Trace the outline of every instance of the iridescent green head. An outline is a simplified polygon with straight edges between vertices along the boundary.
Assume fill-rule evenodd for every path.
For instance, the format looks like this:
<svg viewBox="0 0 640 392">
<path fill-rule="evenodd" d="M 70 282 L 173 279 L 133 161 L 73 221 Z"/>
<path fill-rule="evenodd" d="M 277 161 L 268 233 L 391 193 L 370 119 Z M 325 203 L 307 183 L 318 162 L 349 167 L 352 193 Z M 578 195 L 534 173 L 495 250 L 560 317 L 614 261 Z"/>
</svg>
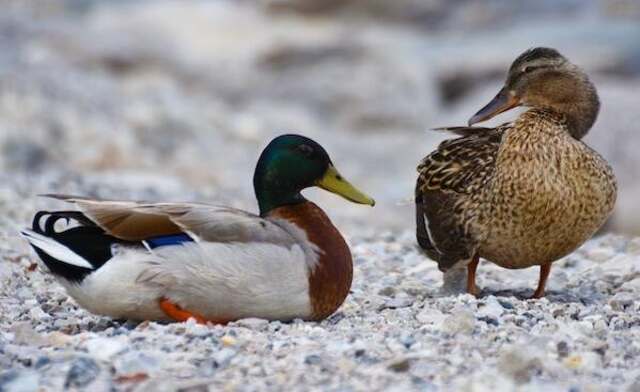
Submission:
<svg viewBox="0 0 640 392">
<path fill-rule="evenodd" d="M 355 188 L 338 173 L 325 149 L 313 140 L 303 136 L 291 134 L 286 134 L 274 138 L 263 151 L 258 161 L 254 175 L 254 188 L 262 216 L 274 208 L 285 205 L 301 203 L 306 200 L 300 193 L 303 189 L 316 186 L 341 196 L 355 203 L 374 205 L 374 200 L 364 194 Z"/>
</svg>

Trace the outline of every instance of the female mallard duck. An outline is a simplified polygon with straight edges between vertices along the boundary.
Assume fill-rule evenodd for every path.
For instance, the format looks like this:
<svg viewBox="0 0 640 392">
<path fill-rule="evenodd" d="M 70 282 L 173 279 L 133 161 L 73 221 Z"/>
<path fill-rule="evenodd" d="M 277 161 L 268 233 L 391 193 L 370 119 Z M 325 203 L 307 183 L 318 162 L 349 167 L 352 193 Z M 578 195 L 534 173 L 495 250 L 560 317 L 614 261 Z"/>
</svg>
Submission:
<svg viewBox="0 0 640 392">
<path fill-rule="evenodd" d="M 419 176 L 416 187 L 417 240 L 428 256 L 437 261 L 442 271 L 467 264 L 467 291 L 476 295 L 475 274 L 480 257 L 506 268 L 524 268 L 536 265 L 541 266 L 539 283 L 533 298 L 544 297 L 545 284 L 553 262 L 573 251 L 593 235 L 611 213 L 616 197 L 616 181 L 611 168 L 603 158 L 580 140 L 593 125 L 599 110 L 599 100 L 595 88 L 584 72 L 552 48 L 534 48 L 521 54 L 511 66 L 504 86 L 492 101 L 470 119 L 468 127 L 444 128 L 463 136 L 444 142 L 418 165 Z M 521 105 L 530 108 L 514 121 L 495 128 L 471 127 L 476 123 L 489 119 L 502 112 Z"/>
<path fill-rule="evenodd" d="M 320 208 L 303 197 L 299 191 L 315 185 L 357 203 L 374 205 L 374 201 L 356 189 L 338 173 L 325 150 L 317 143 L 303 136 L 284 135 L 274 139 L 261 154 L 254 175 L 254 187 L 260 210 L 260 216 L 236 209 L 205 204 L 179 203 L 146 203 L 127 201 L 110 201 L 55 195 L 50 196 L 76 204 L 80 211 L 37 212 L 31 229 L 22 232 L 42 260 L 76 301 L 92 312 L 117 318 L 182 321 L 192 317 L 201 322 L 224 323 L 246 317 L 285 320 L 297 318 L 319 320 L 331 315 L 344 301 L 352 283 L 352 260 L 349 248 L 339 232 Z M 56 224 L 60 219 L 75 221 L 75 226 L 57 231 Z"/>
</svg>

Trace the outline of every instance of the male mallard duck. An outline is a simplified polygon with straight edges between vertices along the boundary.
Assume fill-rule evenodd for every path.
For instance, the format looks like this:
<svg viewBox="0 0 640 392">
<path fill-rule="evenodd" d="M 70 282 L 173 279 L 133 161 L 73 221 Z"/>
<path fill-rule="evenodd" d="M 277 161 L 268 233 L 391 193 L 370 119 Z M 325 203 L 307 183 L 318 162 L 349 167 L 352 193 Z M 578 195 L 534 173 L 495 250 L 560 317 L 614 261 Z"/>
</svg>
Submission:
<svg viewBox="0 0 640 392">
<path fill-rule="evenodd" d="M 611 213 L 616 197 L 616 181 L 611 168 L 603 158 L 580 140 L 593 125 L 599 110 L 599 100 L 595 88 L 584 72 L 555 50 L 548 48 L 534 48 L 523 53 L 511 65 L 504 86 L 492 101 L 470 119 L 468 127 L 443 128 L 462 136 L 444 142 L 420 163 L 416 190 L 417 240 L 428 256 L 437 261 L 442 271 L 467 265 L 467 291 L 476 295 L 475 274 L 480 257 L 506 268 L 524 268 L 537 265 L 541 266 L 539 283 L 533 297 L 542 298 L 552 262 L 570 253 L 591 237 Z M 495 128 L 471 127 L 477 123 L 517 106 L 530 108 L 514 121 Z"/>
<path fill-rule="evenodd" d="M 303 136 L 283 135 L 274 139 L 262 153 L 258 161 L 253 180 L 260 211 L 260 216 L 237 209 L 206 204 L 180 203 L 148 203 L 129 201 L 111 201 L 56 195 L 49 196 L 74 203 L 80 211 L 37 212 L 32 228 L 22 232 L 42 260 L 76 301 L 92 312 L 116 318 L 181 321 L 193 317 L 200 322 L 224 323 L 246 317 L 285 320 L 297 318 L 319 320 L 331 315 L 344 301 L 352 282 L 352 258 L 347 244 L 322 209 L 302 196 L 300 191 L 315 185 L 357 203 L 374 205 L 374 201 L 356 189 L 338 173 L 325 150 L 317 143 Z M 73 221 L 75 225 L 58 232 L 56 223 L 60 220 Z"/>
</svg>

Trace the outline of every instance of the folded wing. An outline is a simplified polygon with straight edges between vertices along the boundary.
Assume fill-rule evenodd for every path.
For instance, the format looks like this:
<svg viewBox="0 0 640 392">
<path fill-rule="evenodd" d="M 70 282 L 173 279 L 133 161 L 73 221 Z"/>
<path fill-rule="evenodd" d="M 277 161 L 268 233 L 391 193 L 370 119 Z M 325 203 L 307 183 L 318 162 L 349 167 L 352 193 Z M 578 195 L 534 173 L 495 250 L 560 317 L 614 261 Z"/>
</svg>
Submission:
<svg viewBox="0 0 640 392">
<path fill-rule="evenodd" d="M 474 239 L 470 229 L 470 222 L 474 220 L 474 209 L 468 207 L 478 196 L 480 191 L 491 177 L 501 140 L 506 125 L 496 128 L 464 127 L 442 128 L 437 130 L 450 131 L 464 136 L 442 142 L 437 149 L 422 160 L 417 169 L 419 173 L 415 191 L 417 234 L 418 241 L 429 257 L 437 261 L 441 269 L 446 270 L 461 260 L 472 257 Z"/>
<path fill-rule="evenodd" d="M 186 233 L 198 240 L 212 242 L 263 242 L 286 245 L 294 244 L 295 238 L 278 224 L 254 214 L 234 208 L 198 203 L 153 203 L 143 202 L 102 200 L 62 195 L 44 195 L 74 204 L 90 219 L 112 236 L 129 241 L 142 241 L 149 238 L 182 233 Z"/>
</svg>

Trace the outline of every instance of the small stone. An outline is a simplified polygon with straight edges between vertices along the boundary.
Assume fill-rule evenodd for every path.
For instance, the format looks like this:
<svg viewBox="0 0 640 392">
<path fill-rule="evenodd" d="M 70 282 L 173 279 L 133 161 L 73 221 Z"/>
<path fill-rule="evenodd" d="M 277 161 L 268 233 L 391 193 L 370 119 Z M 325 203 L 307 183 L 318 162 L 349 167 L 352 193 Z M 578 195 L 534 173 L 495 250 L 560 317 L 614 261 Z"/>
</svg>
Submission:
<svg viewBox="0 0 640 392">
<path fill-rule="evenodd" d="M 632 294 L 625 292 L 618 292 L 613 297 L 609 299 L 609 305 L 615 310 L 623 310 L 627 307 L 631 306 L 635 302 L 635 298 Z"/>
<path fill-rule="evenodd" d="M 542 367 L 542 361 L 533 355 L 527 347 L 508 347 L 510 348 L 503 349 L 498 359 L 498 369 L 505 374 L 509 376 L 515 381 L 519 383 L 526 383 L 531 379 L 532 375 L 538 372 Z"/>
<path fill-rule="evenodd" d="M 405 347 L 405 348 L 410 349 L 412 345 L 416 344 L 416 340 L 414 336 L 409 334 L 403 334 L 403 336 L 401 336 L 400 341 Z"/>
<path fill-rule="evenodd" d="M 93 382 L 96 379 L 100 372 L 100 368 L 94 360 L 90 358 L 78 358 L 73 363 L 67 375 L 65 382 L 65 388 L 74 387 L 82 388 L 87 386 Z"/>
<path fill-rule="evenodd" d="M 584 353 L 576 354 L 568 356 L 564 361 L 564 363 L 568 368 L 576 370 L 576 369 L 593 370 L 601 366 L 601 358 L 597 353 L 593 352 L 586 352 Z"/>
<path fill-rule="evenodd" d="M 269 322 L 268 320 L 259 318 L 245 318 L 237 321 L 236 320 L 236 325 L 252 330 L 260 330 L 267 326 Z"/>
<path fill-rule="evenodd" d="M 638 237 L 630 239 L 626 246 L 626 252 L 631 255 L 640 255 L 640 237 Z"/>
<path fill-rule="evenodd" d="M 150 324 L 150 322 L 149 320 L 145 320 L 136 325 L 135 323 L 130 323 L 128 320 L 127 323 L 125 325 L 128 327 L 132 327 L 131 329 L 135 328 L 136 329 L 140 331 L 142 331 L 148 328 Z"/>
<path fill-rule="evenodd" d="M 28 171 L 36 171 L 40 169 L 46 164 L 49 159 L 48 151 L 43 145 L 23 139 L 11 139 L 4 142 L 2 146 L 2 154 L 0 154 L 3 157 L 5 165 L 10 168 Z"/>
<path fill-rule="evenodd" d="M 236 356 L 237 352 L 230 348 L 226 348 L 226 347 L 219 350 L 212 355 L 212 357 L 215 361 L 219 367 L 224 367 L 228 365 L 232 358 Z"/>
<path fill-rule="evenodd" d="M 53 331 L 46 336 L 45 340 L 48 345 L 55 347 L 61 347 L 67 344 L 73 340 L 71 336 L 61 332 L 57 331 Z"/>
<path fill-rule="evenodd" d="M 498 301 L 494 296 L 488 296 L 484 301 L 478 304 L 478 309 L 477 314 L 482 317 L 487 317 L 495 320 L 499 318 L 504 312 L 504 308 Z"/>
<path fill-rule="evenodd" d="M 470 334 L 473 330 L 475 326 L 476 319 L 473 313 L 467 310 L 456 310 L 450 315 L 442 322 L 441 329 L 443 329 L 447 332 L 452 334 L 456 334 L 460 333 L 465 334 Z"/>
<path fill-rule="evenodd" d="M 608 247 L 598 247 L 592 249 L 588 252 L 587 257 L 591 260 L 601 263 L 606 261 L 612 258 L 616 255 L 616 251 L 612 248 Z"/>
<path fill-rule="evenodd" d="M 481 316 L 483 317 L 478 317 L 478 321 L 482 321 L 489 325 L 495 326 L 499 326 L 500 324 L 500 322 L 495 318 L 487 316 Z"/>
<path fill-rule="evenodd" d="M 117 358 L 114 362 L 114 366 L 118 374 L 123 376 L 135 374 L 151 374 L 156 371 L 159 366 L 158 358 L 155 358 L 145 353 L 137 351 L 128 351 Z"/>
<path fill-rule="evenodd" d="M 338 323 L 345 318 L 345 316 L 343 312 L 336 312 L 328 318 L 326 320 L 327 323 L 334 325 Z"/>
<path fill-rule="evenodd" d="M 0 374 L 0 391 L 15 392 L 30 392 L 38 390 L 39 382 L 39 377 L 38 373 L 31 371 L 26 371 L 10 370 L 10 371 Z"/>
<path fill-rule="evenodd" d="M 224 346 L 233 346 L 237 344 L 237 340 L 233 337 L 229 335 L 225 335 L 219 339 Z"/>
<path fill-rule="evenodd" d="M 190 337 L 203 337 L 211 335 L 211 329 L 206 325 L 198 323 L 193 319 L 189 319 L 194 321 L 185 323 L 185 327 L 186 329 L 185 333 Z"/>
<path fill-rule="evenodd" d="M 45 339 L 43 339 L 41 335 L 36 332 L 30 323 L 26 322 L 19 322 L 12 325 L 10 329 L 14 335 L 14 341 L 16 344 L 33 345 L 40 345 L 45 344 Z"/>
<path fill-rule="evenodd" d="M 378 292 L 379 295 L 384 296 L 391 297 L 395 295 L 396 291 L 394 287 L 390 286 L 386 286 Z"/>
<path fill-rule="evenodd" d="M 51 316 L 43 311 L 40 307 L 32 307 L 29 312 L 32 319 L 40 321 L 46 320 L 51 318 Z"/>
<path fill-rule="evenodd" d="M 571 369 L 577 369 L 581 367 L 582 365 L 582 357 L 579 355 L 573 355 L 571 356 L 566 358 L 564 362 L 565 366 L 566 366 Z"/>
<path fill-rule="evenodd" d="M 510 302 L 506 300 L 502 299 L 499 299 L 498 301 L 501 306 L 505 309 L 509 310 L 514 309 L 514 305 Z"/>
<path fill-rule="evenodd" d="M 126 344 L 122 338 L 118 337 L 111 338 L 101 337 L 95 337 L 85 342 L 85 345 L 89 354 L 96 359 L 106 361 L 118 353 L 126 349 Z"/>
<path fill-rule="evenodd" d="M 392 370 L 396 372 L 405 372 L 409 370 L 411 365 L 410 361 L 407 357 L 402 359 L 396 360 L 390 363 L 388 367 L 391 371 Z"/>
<path fill-rule="evenodd" d="M 416 316 L 416 320 L 424 324 L 441 324 L 447 317 L 447 315 L 443 314 L 440 310 L 431 308 L 424 307 Z"/>
<path fill-rule="evenodd" d="M 321 363 L 322 362 L 322 358 L 319 355 L 313 354 L 309 355 L 308 354 L 305 358 L 304 363 L 308 365 L 317 365 Z"/>
<path fill-rule="evenodd" d="M 34 365 L 35 370 L 36 369 L 39 369 L 44 367 L 50 364 L 51 362 L 50 358 L 43 356 L 37 359 Z"/>
<path fill-rule="evenodd" d="M 569 349 L 568 345 L 565 341 L 561 341 L 557 343 L 556 348 L 559 357 L 562 358 L 566 358 L 569 354 Z"/>
<path fill-rule="evenodd" d="M 414 299 L 409 297 L 397 297 L 388 300 L 383 304 L 380 306 L 378 310 L 403 308 L 411 306 L 414 302 Z"/>
</svg>

